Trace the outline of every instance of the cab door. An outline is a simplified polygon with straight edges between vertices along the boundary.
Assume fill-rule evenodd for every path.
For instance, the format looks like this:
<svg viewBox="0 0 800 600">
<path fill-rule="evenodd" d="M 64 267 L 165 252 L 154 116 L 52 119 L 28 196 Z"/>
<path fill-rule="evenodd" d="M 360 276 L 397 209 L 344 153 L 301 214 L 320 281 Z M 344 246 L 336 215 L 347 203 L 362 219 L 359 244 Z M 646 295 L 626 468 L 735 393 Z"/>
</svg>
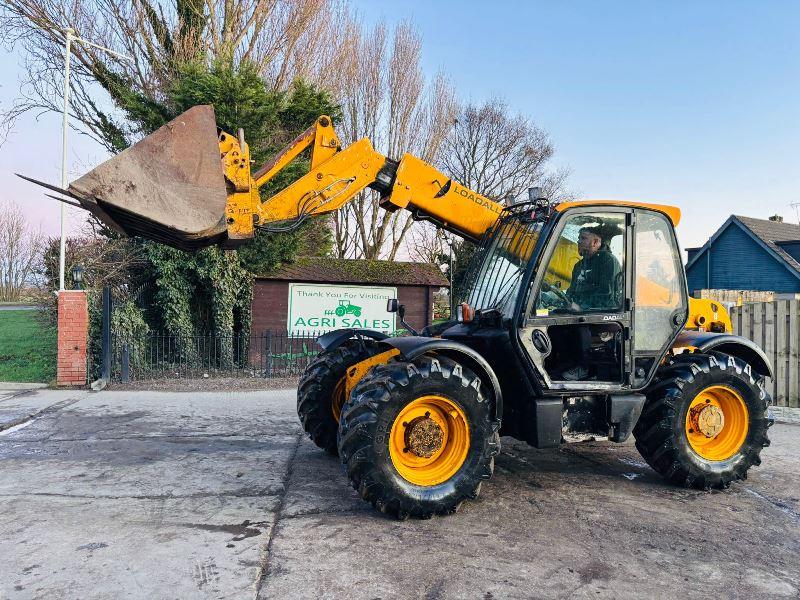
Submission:
<svg viewBox="0 0 800 600">
<path fill-rule="evenodd" d="M 518 332 L 519 338 L 540 375 L 542 387 L 556 391 L 629 389 L 632 364 L 630 334 L 632 325 L 631 226 L 634 217 L 632 209 L 609 207 L 572 208 L 562 215 L 551 236 L 533 280 L 522 328 Z"/>
<path fill-rule="evenodd" d="M 633 356 L 632 387 L 638 389 L 647 385 L 664 354 L 683 328 L 688 317 L 688 296 L 683 266 L 673 225 L 667 216 L 657 211 L 637 209 L 634 214 L 633 244 L 635 260 L 633 267 L 634 280 L 632 352 Z"/>
</svg>

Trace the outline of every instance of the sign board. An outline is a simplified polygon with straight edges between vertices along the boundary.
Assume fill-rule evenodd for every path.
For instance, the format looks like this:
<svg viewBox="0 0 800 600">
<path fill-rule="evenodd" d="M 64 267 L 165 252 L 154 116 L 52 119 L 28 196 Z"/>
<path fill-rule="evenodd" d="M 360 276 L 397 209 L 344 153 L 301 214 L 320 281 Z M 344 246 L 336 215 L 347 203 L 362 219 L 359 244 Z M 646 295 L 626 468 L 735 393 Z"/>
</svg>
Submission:
<svg viewBox="0 0 800 600">
<path fill-rule="evenodd" d="M 287 328 L 289 335 L 300 335 L 321 333 L 342 328 L 364 328 L 391 334 L 395 332 L 395 314 L 386 311 L 387 299 L 397 298 L 397 289 L 393 287 L 353 286 L 301 283 L 290 283 Z"/>
</svg>

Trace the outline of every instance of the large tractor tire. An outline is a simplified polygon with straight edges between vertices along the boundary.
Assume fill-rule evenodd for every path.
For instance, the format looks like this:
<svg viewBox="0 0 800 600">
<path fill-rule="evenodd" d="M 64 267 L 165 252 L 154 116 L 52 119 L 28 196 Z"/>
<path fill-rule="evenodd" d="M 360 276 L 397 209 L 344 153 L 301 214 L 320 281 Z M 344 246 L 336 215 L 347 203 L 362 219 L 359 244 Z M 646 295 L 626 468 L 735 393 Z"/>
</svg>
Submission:
<svg viewBox="0 0 800 600">
<path fill-rule="evenodd" d="M 449 358 L 422 356 L 410 362 L 397 361 L 374 367 L 356 386 L 342 411 L 339 433 L 339 453 L 351 483 L 363 499 L 371 503 L 379 510 L 401 519 L 409 517 L 423 518 L 455 512 L 464 500 L 477 498 L 482 483 L 493 474 L 494 457 L 499 451 L 499 422 L 492 419 L 491 397 L 472 371 Z"/>
<path fill-rule="evenodd" d="M 375 341 L 368 339 L 353 339 L 330 351 L 323 351 L 307 367 L 298 385 L 297 406 L 298 416 L 307 435 L 317 446 L 334 455 L 337 455 L 337 436 L 339 415 L 344 402 L 346 372 L 351 366 L 376 354 L 380 351 Z"/>
<path fill-rule="evenodd" d="M 763 378 L 753 372 L 745 362 L 732 356 L 716 352 L 679 354 L 662 368 L 648 391 L 644 410 L 634 430 L 637 449 L 652 468 L 669 480 L 679 485 L 702 489 L 727 488 L 733 480 L 746 479 L 749 468 L 760 463 L 761 449 L 769 445 L 767 430 L 771 423 L 768 413 L 770 398 L 763 385 Z"/>
</svg>

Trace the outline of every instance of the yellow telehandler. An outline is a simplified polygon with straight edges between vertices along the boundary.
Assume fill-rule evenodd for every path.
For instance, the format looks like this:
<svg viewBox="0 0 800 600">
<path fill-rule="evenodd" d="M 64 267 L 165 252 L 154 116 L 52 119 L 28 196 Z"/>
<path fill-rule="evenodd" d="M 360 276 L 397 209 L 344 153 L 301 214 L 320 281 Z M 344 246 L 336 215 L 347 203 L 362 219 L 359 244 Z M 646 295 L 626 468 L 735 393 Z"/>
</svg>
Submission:
<svg viewBox="0 0 800 600">
<path fill-rule="evenodd" d="M 218 243 L 232 248 L 252 238 L 256 228 L 275 232 L 296 226 L 306 218 L 338 210 L 366 187 L 378 191 L 384 210 L 403 210 L 480 244 L 480 259 L 470 274 L 468 300 L 458 307 L 458 319 L 401 338 L 369 330 L 343 329 L 319 337 L 321 351 L 300 380 L 297 411 L 305 431 L 318 446 L 340 457 L 351 483 L 363 499 L 398 518 L 454 513 L 463 500 L 476 497 L 483 481 L 491 477 L 501 435 L 509 435 L 541 448 L 594 437 L 623 443 L 633 433 L 638 451 L 657 472 L 676 484 L 701 488 L 725 488 L 759 462 L 771 421 L 763 378 L 773 375 L 767 356 L 752 341 L 733 335 L 725 308 L 714 302 L 689 298 L 675 232 L 681 211 L 668 205 L 592 200 L 552 205 L 537 195 L 507 208 L 462 186 L 415 156 L 385 157 L 366 138 L 343 148 L 329 117 L 322 116 L 270 162 L 253 172 L 244 133 L 218 131 L 211 106 L 197 106 L 79 179 L 59 192 L 59 199 L 85 208 L 115 230 L 191 250 Z M 300 154 L 310 149 L 310 172 L 264 201 L 258 190 Z M 386 307 L 403 321 L 404 308 L 394 300 Z"/>
</svg>

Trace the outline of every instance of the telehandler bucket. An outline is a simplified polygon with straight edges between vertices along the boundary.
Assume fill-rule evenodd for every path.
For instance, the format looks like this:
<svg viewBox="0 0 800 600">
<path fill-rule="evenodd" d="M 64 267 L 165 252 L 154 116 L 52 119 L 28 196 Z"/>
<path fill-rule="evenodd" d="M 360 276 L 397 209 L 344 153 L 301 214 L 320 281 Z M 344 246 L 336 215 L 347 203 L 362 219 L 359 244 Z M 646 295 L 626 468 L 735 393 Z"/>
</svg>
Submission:
<svg viewBox="0 0 800 600">
<path fill-rule="evenodd" d="M 78 201 L 82 207 L 96 215 L 103 222 L 117 231 L 133 236 L 137 235 L 185 250 L 201 248 L 221 241 L 226 234 L 225 212 L 227 195 L 220 155 L 218 136 L 213 106 L 204 105 L 191 108 L 140 141 L 71 183 L 67 191 L 42 184 Z"/>
</svg>

